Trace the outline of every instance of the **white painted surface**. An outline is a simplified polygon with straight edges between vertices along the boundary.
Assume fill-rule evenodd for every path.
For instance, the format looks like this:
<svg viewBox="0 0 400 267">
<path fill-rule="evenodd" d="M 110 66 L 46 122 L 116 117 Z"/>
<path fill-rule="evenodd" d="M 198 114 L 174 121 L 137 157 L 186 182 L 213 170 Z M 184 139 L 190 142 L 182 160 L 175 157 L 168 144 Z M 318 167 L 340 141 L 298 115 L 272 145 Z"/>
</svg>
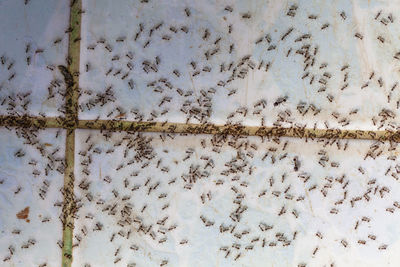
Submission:
<svg viewBox="0 0 400 267">
<path fill-rule="evenodd" d="M 46 0 L 30 0 L 26 6 L 23 0 L 1 0 L 0 5 L 0 30 L 1 34 L 0 49 L 0 57 L 4 58 L 0 63 L 0 115 L 23 115 L 27 114 L 34 116 L 42 115 L 49 116 L 62 116 L 64 100 L 65 86 L 62 76 L 57 69 L 57 65 L 66 65 L 66 59 L 68 51 L 68 34 L 64 32 L 67 30 L 69 21 L 69 1 L 65 0 L 50 1 Z M 22 107 L 27 101 L 26 110 Z M 59 43 L 54 43 L 57 39 L 61 39 Z M 54 72 L 46 67 L 54 68 Z M 26 61 L 29 56 L 30 64 Z M 26 53 L 27 45 L 30 47 Z M 24 95 L 31 93 L 28 97 Z"/>
<path fill-rule="evenodd" d="M 60 190 L 63 186 L 62 164 L 65 151 L 65 132 L 61 131 L 56 139 L 57 131 L 53 129 L 37 132 L 37 138 L 30 138 L 39 142 L 34 146 L 25 144 L 28 139 L 21 137 L 21 131 L 9 131 L 2 127 L 0 131 L 0 240 L 0 254 L 1 266 L 39 266 L 45 263 L 49 266 L 61 266 L 61 250 L 57 243 L 62 240 L 62 226 L 59 216 L 61 216 L 61 207 L 57 204 L 62 204 L 63 198 Z M 17 214 L 29 206 L 28 219 L 18 219 Z M 25 155 L 20 157 L 16 156 L 17 151 Z M 39 149 L 43 148 L 43 156 Z M 48 175 L 44 170 L 48 168 Z M 30 239 L 32 243 L 28 244 Z"/>
<path fill-rule="evenodd" d="M 400 6 L 398 1 L 208 1 L 151 1 L 144 3 L 137 1 L 98 1 L 86 0 L 84 4 L 81 59 L 81 86 L 84 92 L 80 99 L 82 119 L 109 118 L 120 118 L 178 122 L 185 122 L 190 108 L 198 108 L 200 113 L 209 114 L 203 120 L 222 125 L 228 121 L 243 123 L 247 125 L 260 125 L 263 117 L 266 125 L 274 125 L 283 115 L 285 122 L 279 122 L 282 126 L 289 126 L 295 123 L 309 127 L 325 128 L 325 121 L 330 128 L 365 129 L 398 129 L 399 85 L 391 92 L 391 88 L 399 81 L 399 60 L 394 58 L 399 45 L 397 16 Z M 381 122 L 382 109 L 392 110 L 395 117 Z M 303 46 L 309 46 L 309 60 L 305 61 L 306 56 L 295 52 Z M 145 60 L 157 67 L 157 73 L 149 67 L 148 73 L 143 69 Z M 292 4 L 297 5 L 296 16 L 286 16 Z M 286 102 L 278 106 L 274 106 L 276 99 L 285 96 L 289 97 Z M 253 106 L 260 100 L 265 100 L 267 104 L 265 108 Z M 326 91 L 317 92 L 324 85 L 319 82 L 321 78 L 326 79 Z M 204 53 L 219 49 L 208 61 Z M 247 115 L 236 113 L 241 108 L 248 108 Z M 201 114 L 197 120 L 193 115 L 189 121 L 195 123 L 201 121 Z M 237 70 L 233 80 L 228 82 L 236 65 Z M 249 61 L 239 64 L 244 56 L 250 56 Z M 250 19 L 241 18 L 244 13 L 252 14 Z M 111 100 L 102 103 L 100 94 Z M 357 32 L 363 35 L 362 41 L 354 36 Z M 291 27 L 293 31 L 282 40 L 283 36 Z M 303 110 L 296 110 L 300 102 L 304 105 Z M 202 39 L 207 28 L 210 37 Z M 308 33 L 311 38 L 296 39 Z M 224 10 L 227 5 L 233 8 L 232 12 Z M 269 71 L 265 71 L 266 62 L 270 62 Z M 211 107 L 207 106 L 205 97 L 210 99 Z M 281 114 L 287 110 L 291 111 L 291 116 Z M 229 54 L 230 44 L 234 44 L 234 50 Z M 143 29 L 135 41 L 136 35 L 140 30 L 140 23 Z M 228 26 L 232 24 L 232 34 L 228 33 Z M 243 78 L 238 77 L 240 71 L 245 71 Z M 135 85 L 133 90 L 129 85 L 130 79 Z M 165 97 L 171 99 L 159 106 Z M 190 10 L 190 17 L 185 14 L 185 8 Z M 378 39 L 379 35 L 385 39 L 383 44 Z M 189 64 L 196 61 L 196 70 Z M 225 71 L 220 72 L 221 64 L 225 65 Z M 248 64 L 250 60 L 254 66 L 254 71 Z M 309 19 L 309 15 L 315 15 L 317 19 Z M 187 34 L 180 29 L 187 26 Z M 235 88 L 236 94 L 227 96 Z M 268 33 L 270 37 L 270 44 L 265 37 Z M 179 78 L 174 73 L 174 69 L 179 71 Z M 204 71 L 204 67 L 210 67 L 210 72 Z M 157 55 L 161 61 L 155 65 Z M 290 55 L 286 56 L 289 49 L 293 49 Z M 232 69 L 226 71 L 232 61 Z M 325 24 L 330 24 L 327 28 L 321 29 Z M 226 85 L 217 85 L 222 80 Z M 315 47 L 319 51 L 313 56 Z M 208 92 L 212 87 L 216 93 Z M 391 13 L 393 23 L 388 19 Z M 360 88 L 368 82 L 368 87 Z M 327 97 L 332 95 L 332 103 Z M 350 114 L 357 109 L 358 114 Z M 330 78 L 323 76 L 325 71 Z M 372 71 L 375 75 L 369 80 Z M 130 52 L 132 59 L 126 57 Z M 380 16 L 374 20 L 380 10 Z M 255 43 L 262 37 L 261 43 Z M 320 68 L 326 62 L 326 68 Z M 85 71 L 89 63 L 89 72 Z M 347 64 L 347 69 L 340 71 Z M 258 70 L 261 61 L 263 66 Z M 199 75 L 193 76 L 197 70 Z M 146 86 L 154 82 L 154 86 Z M 192 91 L 190 96 L 184 95 Z M 236 115 L 229 119 L 230 114 Z M 336 118 L 331 113 L 337 113 Z M 308 72 L 308 76 L 301 79 Z M 381 78 L 382 86 L 378 82 Z"/>
<path fill-rule="evenodd" d="M 143 134 L 141 139 L 135 134 L 111 134 L 107 141 L 99 132 L 78 130 L 77 153 L 87 152 L 85 156 L 76 155 L 77 167 L 76 171 L 77 181 L 76 193 L 82 204 L 76 223 L 75 234 L 80 236 L 81 242 L 74 239 L 74 243 L 79 244 L 74 250 L 74 266 L 88 265 L 92 266 L 113 265 L 115 260 L 120 267 L 134 262 L 139 266 L 159 266 L 163 260 L 168 260 L 168 266 L 297 266 L 302 263 L 312 266 L 328 266 L 332 263 L 336 266 L 396 266 L 399 260 L 397 253 L 400 244 L 397 226 L 400 221 L 399 209 L 393 205 L 398 199 L 400 187 L 395 177 L 397 160 L 393 161 L 386 158 L 397 154 L 398 149 L 390 150 L 388 144 L 379 146 L 375 153 L 382 152 L 376 159 L 364 158 L 373 143 L 369 141 L 349 141 L 344 152 L 345 142 L 324 147 L 322 142 L 282 138 L 279 145 L 272 141 L 261 142 L 260 138 L 229 139 L 211 145 L 211 136 L 176 136 L 172 139 L 167 136 L 163 143 L 158 134 Z M 239 223 L 229 217 L 239 206 L 233 202 L 239 194 L 243 194 L 242 206 L 248 209 L 242 213 Z M 207 176 L 190 183 L 183 180 L 190 172 L 191 166 Z M 147 145 L 149 160 L 141 157 L 134 159 L 138 152 L 139 140 Z M 319 164 L 319 150 L 325 150 L 328 160 L 325 167 Z M 235 230 L 220 233 L 220 226 L 236 226 Z M 206 167 L 207 161 L 200 159 L 206 156 L 213 160 L 215 167 Z M 264 232 L 258 227 L 261 222 L 274 227 Z M 297 155 L 301 167 L 295 173 L 293 161 Z M 148 233 L 138 230 L 141 224 L 152 227 Z M 130 216 L 121 213 L 125 206 L 131 206 Z M 219 250 L 226 245 L 232 253 L 225 259 L 226 252 Z M 238 172 L 227 173 L 229 161 Z M 277 233 L 284 233 L 286 240 L 278 242 Z M 201 217 L 215 224 L 207 227 Z M 131 224 L 117 224 L 129 217 Z M 263 161 L 264 154 L 271 149 L 277 148 L 276 152 L 271 151 Z M 176 229 L 160 233 L 173 225 L 177 225 Z M 103 225 L 102 230 L 95 230 L 97 222 Z M 241 244 L 241 249 L 232 248 L 232 244 Z M 243 160 L 232 161 L 237 157 L 238 151 Z M 344 192 L 348 193 L 342 204 L 336 202 L 344 198 Z M 185 160 L 190 149 L 194 149 L 192 155 Z M 310 179 L 300 178 L 301 174 L 308 174 Z M 82 227 L 88 229 L 85 236 L 81 231 Z M 345 248 L 340 241 L 344 240 L 349 244 Z M 250 245 L 255 245 L 251 251 L 244 248 Z M 359 240 L 366 240 L 366 245 L 358 244 Z M 206 148 L 202 148 L 201 139 L 205 140 Z M 188 244 L 180 245 L 181 240 L 188 240 Z M 193 185 L 191 190 L 183 188 L 189 184 Z M 137 245 L 138 251 L 130 249 L 132 245 Z M 287 211 L 279 216 L 282 206 Z M 276 242 L 276 247 L 269 247 L 270 242 Z M 166 217 L 165 225 L 157 225 Z M 378 248 L 383 245 L 387 245 L 386 251 Z M 218 180 L 224 181 L 223 185 L 216 185 Z M 322 240 L 316 236 L 317 231 L 321 233 Z M 201 199 L 201 194 L 205 194 L 204 205 Z M 283 151 L 284 142 L 288 142 L 287 148 Z M 162 193 L 167 193 L 165 198 L 159 198 Z M 236 236 L 246 230 L 250 233 Z M 375 235 L 377 239 L 373 240 L 368 235 Z M 207 192 L 211 194 L 211 200 L 206 197 Z M 234 261 L 239 252 L 242 257 Z M 360 200 L 350 204 L 360 195 Z M 286 246 L 282 245 L 285 241 L 291 242 Z M 364 175 L 359 171 L 359 167 L 363 168 Z M 264 237 L 267 245 L 262 247 Z M 149 235 L 154 230 L 154 239 Z M 339 167 L 331 166 L 335 161 Z M 276 161 L 272 165 L 272 155 Z M 316 246 L 319 250 L 313 255 Z M 360 225 L 354 229 L 358 220 Z M 258 149 L 251 148 L 253 143 Z M 287 177 L 282 181 L 283 173 Z M 279 160 L 286 153 L 286 158 Z M 265 195 L 258 196 L 265 190 Z M 297 235 L 293 241 L 294 231 Z M 298 218 L 293 214 L 295 209 Z M 221 152 L 213 152 L 213 148 Z M 169 184 L 175 178 L 175 183 Z M 168 203 L 168 208 L 162 209 Z M 158 183 L 157 187 L 149 192 Z"/>
</svg>

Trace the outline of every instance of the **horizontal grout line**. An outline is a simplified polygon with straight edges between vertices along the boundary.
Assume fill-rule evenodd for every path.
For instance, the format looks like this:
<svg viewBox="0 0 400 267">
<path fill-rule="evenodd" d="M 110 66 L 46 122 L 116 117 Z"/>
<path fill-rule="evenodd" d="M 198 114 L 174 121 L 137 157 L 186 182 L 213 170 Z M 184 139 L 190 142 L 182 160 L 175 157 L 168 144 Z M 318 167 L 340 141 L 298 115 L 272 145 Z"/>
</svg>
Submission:
<svg viewBox="0 0 400 267">
<path fill-rule="evenodd" d="M 390 131 L 343 130 L 335 129 L 320 129 L 298 128 L 272 127 L 234 125 L 193 124 L 162 122 L 142 122 L 114 120 L 78 120 L 75 126 L 66 126 L 64 118 L 44 117 L 31 117 L 25 116 L 21 117 L 11 116 L 0 116 L 0 126 L 25 127 L 48 128 L 86 129 L 118 131 L 149 132 L 172 133 L 199 134 L 218 134 L 252 136 L 277 137 L 310 138 L 339 139 L 362 139 L 400 142 L 400 132 Z"/>
<path fill-rule="evenodd" d="M 0 118 L 0 126 L 20 127 L 25 128 L 40 128 L 38 129 L 47 128 L 64 128 L 63 123 L 65 119 L 60 117 L 34 117 L 23 115 L 25 116 L 7 116 L 1 115 Z"/>
<path fill-rule="evenodd" d="M 110 120 L 78 120 L 78 128 L 83 129 L 93 129 L 117 131 L 153 132 L 170 133 L 203 134 L 217 134 L 236 135 L 253 136 L 276 137 L 311 138 L 340 139 L 363 139 L 400 142 L 400 132 L 382 131 L 345 130 L 333 129 L 319 129 L 297 128 L 273 127 L 252 126 L 234 125 L 193 124 L 162 122 L 137 122 Z"/>
</svg>

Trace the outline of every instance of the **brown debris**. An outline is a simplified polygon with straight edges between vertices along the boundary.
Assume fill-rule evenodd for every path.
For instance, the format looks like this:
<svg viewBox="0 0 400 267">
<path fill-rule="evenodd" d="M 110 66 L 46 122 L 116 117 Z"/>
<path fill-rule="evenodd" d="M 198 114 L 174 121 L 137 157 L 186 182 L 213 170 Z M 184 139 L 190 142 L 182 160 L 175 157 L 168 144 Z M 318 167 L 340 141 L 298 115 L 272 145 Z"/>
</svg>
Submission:
<svg viewBox="0 0 400 267">
<path fill-rule="evenodd" d="M 25 208 L 16 214 L 16 216 L 19 220 L 20 219 L 26 220 L 26 222 L 30 222 L 29 218 L 28 220 L 29 214 L 29 208 L 30 210 L 29 206 Z"/>
</svg>

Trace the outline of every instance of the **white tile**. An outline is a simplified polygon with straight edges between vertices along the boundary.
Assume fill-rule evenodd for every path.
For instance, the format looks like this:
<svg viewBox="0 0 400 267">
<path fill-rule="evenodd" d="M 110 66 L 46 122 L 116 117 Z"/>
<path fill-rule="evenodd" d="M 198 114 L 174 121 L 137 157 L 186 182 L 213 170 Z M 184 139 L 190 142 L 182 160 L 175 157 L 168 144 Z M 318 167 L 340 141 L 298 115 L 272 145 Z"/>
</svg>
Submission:
<svg viewBox="0 0 400 267">
<path fill-rule="evenodd" d="M 137 134 L 115 133 L 110 135 L 107 140 L 97 131 L 80 130 L 77 134 L 76 174 L 77 178 L 75 191 L 81 205 L 75 225 L 74 266 L 113 265 L 116 260 L 121 267 L 133 262 L 139 266 L 159 266 L 163 260 L 168 260 L 168 266 L 267 266 L 297 266 L 305 262 L 309 266 L 328 266 L 332 263 L 336 266 L 396 266 L 399 260 L 396 252 L 400 244 L 396 225 L 400 222 L 399 201 L 398 194 L 400 189 L 397 178 L 398 160 L 388 160 L 388 156 L 395 156 L 399 148 L 390 149 L 390 144 L 379 144 L 373 155 L 377 159 L 363 158 L 376 143 L 368 141 L 342 141 L 329 146 L 317 141 L 282 138 L 279 144 L 254 137 L 238 139 L 228 138 L 224 141 L 211 140 L 213 136 L 174 136 L 162 142 L 158 134 Z M 239 206 L 233 202 L 243 196 L 240 208 L 245 208 L 238 222 L 232 215 Z M 189 182 L 191 169 L 204 177 Z M 322 157 L 321 150 L 326 152 L 325 168 L 318 163 Z M 298 171 L 294 170 L 294 157 L 299 160 Z M 225 258 L 226 252 L 219 250 L 227 245 L 230 254 Z M 152 226 L 148 233 L 139 230 L 141 223 L 145 229 Z M 206 167 L 208 161 L 203 159 L 208 156 L 214 167 Z M 226 232 L 220 233 L 221 227 L 230 227 Z M 96 230 L 96 223 L 102 224 L 102 230 Z M 124 208 L 131 211 L 128 215 L 121 212 Z M 366 240 L 366 245 L 358 244 L 359 240 Z M 347 241 L 347 248 L 342 245 L 341 240 Z M 188 244 L 180 245 L 181 240 L 187 240 Z M 233 248 L 233 244 L 240 244 L 240 249 Z M 206 147 L 202 148 L 201 142 L 204 138 Z M 266 225 L 273 226 L 271 230 L 265 230 Z M 137 246 L 138 250 L 129 249 L 133 245 Z M 373 240 L 368 235 L 375 235 L 377 239 Z M 222 185 L 217 185 L 218 180 L 224 181 Z M 387 245 L 386 251 L 378 248 Z M 167 230 L 176 224 L 176 229 Z M 240 252 L 241 258 L 234 260 Z M 280 233 L 284 235 L 278 242 Z"/>
<path fill-rule="evenodd" d="M 84 119 L 107 118 L 120 118 L 178 122 L 185 122 L 191 113 L 190 122 L 195 123 L 206 120 L 213 123 L 240 122 L 246 125 L 260 125 L 263 117 L 267 126 L 278 122 L 283 126 L 289 126 L 295 123 L 309 127 L 325 128 L 325 121 L 329 127 L 356 129 L 398 128 L 399 86 L 391 90 L 399 79 L 397 72 L 399 60 L 393 57 L 397 54 L 398 41 L 396 37 L 399 30 L 396 14 L 399 7 L 398 1 L 384 2 L 346 1 L 155 1 L 144 3 L 120 0 L 112 1 L 83 1 L 85 12 L 83 17 L 80 84 L 84 92 L 80 98 L 81 110 L 80 117 Z M 287 101 L 274 106 L 278 98 L 287 96 Z M 216 53 L 207 60 L 205 54 L 208 50 L 210 55 L 215 48 Z M 261 100 L 266 100 L 266 107 L 255 106 Z M 236 71 L 233 82 L 228 82 L 235 67 Z M 240 64 L 244 56 L 250 56 L 250 60 Z M 363 40 L 354 37 L 356 33 L 362 33 Z M 242 18 L 245 13 L 252 15 L 249 19 Z M 229 53 L 231 43 L 235 45 L 233 52 Z M 265 66 L 268 61 L 271 65 L 266 73 Z M 394 113 L 383 114 L 381 110 L 389 110 Z M 228 26 L 232 24 L 232 34 L 228 33 Z M 183 26 L 188 28 L 188 34 L 181 30 Z M 185 7 L 190 11 L 190 17 L 185 14 Z M 295 12 L 295 17 L 288 16 L 288 12 Z M 379 35 L 385 39 L 383 44 L 378 39 Z M 317 92 L 326 84 L 326 91 Z M 231 90 L 236 90 L 236 94 L 228 96 Z M 232 12 L 225 10 L 226 6 L 232 7 Z M 196 62 L 196 70 L 191 65 L 191 61 Z M 144 71 L 145 61 L 150 65 Z M 209 36 L 203 39 L 206 29 Z M 244 117 L 243 108 L 247 108 L 247 113 Z M 290 11 L 293 4 L 298 9 Z M 225 71 L 219 72 L 223 63 Z M 129 82 L 136 85 L 131 90 Z M 294 29 L 283 38 L 290 28 Z M 156 65 L 156 56 L 161 61 Z M 178 70 L 179 78 L 173 71 Z M 368 87 L 360 88 L 368 82 Z M 292 115 L 285 114 L 288 109 Z M 268 44 L 267 34 L 271 37 Z M 374 20 L 380 10 L 380 16 Z M 140 24 L 144 27 L 140 33 Z M 231 70 L 227 70 L 232 61 Z"/>
<path fill-rule="evenodd" d="M 57 68 L 58 65 L 66 65 L 66 59 L 68 51 L 68 35 L 66 31 L 69 24 L 69 1 L 64 0 L 54 1 L 40 0 L 28 2 L 26 6 L 23 1 L 6 0 L 0 2 L 0 29 L 2 38 L 0 44 L 0 115 L 19 115 L 26 114 L 36 116 L 42 114 L 46 116 L 61 116 L 64 103 L 65 85 L 62 76 Z M 58 38 L 59 42 L 54 43 Z"/>
<path fill-rule="evenodd" d="M 57 130 L 43 130 L 39 132 L 29 134 L 31 140 L 38 143 L 34 145 L 28 145 L 29 139 L 22 137 L 23 133 L 19 130 L 7 130 L 1 127 L 0 132 L 0 215 L 0 258 L 2 266 L 38 266 L 45 263 L 49 266 L 60 266 L 62 254 L 57 242 L 62 240 L 62 224 L 59 218 L 61 214 L 63 197 L 60 190 L 63 185 L 63 159 L 65 151 L 65 131 L 60 131 L 56 139 Z M 26 218 L 20 212 L 25 210 Z"/>
</svg>

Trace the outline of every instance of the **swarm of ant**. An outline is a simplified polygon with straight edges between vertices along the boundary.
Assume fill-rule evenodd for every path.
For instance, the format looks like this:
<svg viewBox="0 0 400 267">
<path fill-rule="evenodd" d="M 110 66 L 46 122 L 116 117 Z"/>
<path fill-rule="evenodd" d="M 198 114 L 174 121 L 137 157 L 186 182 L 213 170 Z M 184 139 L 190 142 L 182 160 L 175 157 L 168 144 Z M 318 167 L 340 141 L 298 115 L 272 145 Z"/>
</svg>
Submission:
<svg viewBox="0 0 400 267">
<path fill-rule="evenodd" d="M 49 266 L 59 265 L 61 258 L 63 216 L 62 211 L 63 201 L 63 182 L 65 166 L 65 131 L 61 129 L 42 130 L 30 128 L 7 128 L 0 128 L 1 151 L 0 182 L 0 194 L 2 201 L 0 208 L 1 219 L 0 246 L 2 266 L 8 266 L 19 265 L 28 263 L 33 266 L 42 266 L 45 262 Z"/>
<path fill-rule="evenodd" d="M 396 226 L 400 219 L 398 146 L 394 141 L 339 140 L 333 133 L 329 138 L 292 138 L 273 136 L 246 137 L 241 130 L 242 126 L 269 126 L 296 129 L 299 137 L 305 128 L 329 130 L 352 129 L 398 131 L 400 100 L 396 70 L 400 55 L 396 47 L 396 5 L 367 7 L 358 0 L 339 4 L 305 1 L 255 1 L 245 5 L 240 1 L 216 1 L 212 4 L 204 1 L 178 2 L 144 0 L 116 1 L 110 10 L 108 1 L 85 0 L 79 13 L 82 17 L 82 33 L 73 42 L 81 41 L 80 72 L 70 73 L 67 67 L 71 62 L 66 44 L 71 31 L 66 16 L 59 32 L 46 38 L 46 42 L 27 38 L 20 40 L 14 50 L 0 51 L 0 114 L 16 117 L 14 124 L 20 127 L 2 129 L 2 143 L 15 144 L 15 150 L 1 157 L 29 167 L 19 170 L 5 164 L 0 167 L 0 193 L 15 202 L 0 207 L 8 220 L 0 221 L 2 242 L 0 249 L 4 264 L 17 264 L 26 255 L 36 255 L 35 266 L 51 266 L 59 264 L 60 251 L 49 254 L 46 244 L 63 247 L 61 232 L 68 216 L 74 217 L 72 264 L 78 266 L 267 266 L 384 266 L 393 264 L 398 246 Z M 62 188 L 66 165 L 64 155 L 65 130 L 41 130 L 20 116 L 59 116 L 68 118 L 62 127 L 72 129 L 76 126 L 66 91 L 73 86 L 73 77 L 79 77 L 79 118 L 93 120 L 86 124 L 107 119 L 103 126 L 120 121 L 193 123 L 198 125 L 221 124 L 230 126 L 226 132 L 212 135 L 197 135 L 194 127 L 189 134 L 161 133 L 144 133 L 116 127 L 111 131 L 77 130 L 75 143 L 74 198 Z M 38 2 L 25 0 L 14 5 L 29 13 Z M 26 86 L 26 79 L 35 73 L 33 87 Z M 30 206 L 22 199 L 26 195 L 31 198 Z M 54 142 L 44 141 L 52 133 Z M 16 178 L 21 173 L 28 181 Z"/>
<path fill-rule="evenodd" d="M 320 3 L 316 6 L 304 0 L 297 4 L 285 1 L 273 1 L 248 7 L 223 1 L 215 4 L 213 11 L 208 10 L 209 6 L 201 2 L 188 4 L 154 3 L 136 3 L 132 8 L 121 5 L 120 16 L 132 16 L 133 23 L 125 19 L 115 21 L 115 31 L 111 32 L 97 26 L 98 22 L 93 16 L 108 17 L 107 9 L 94 9 L 84 6 L 80 84 L 81 88 L 79 110 L 81 119 L 106 119 L 144 121 L 228 124 L 239 123 L 245 125 L 339 129 L 397 130 L 400 101 L 398 90 L 398 77 L 393 70 L 397 68 L 400 54 L 396 49 L 393 34 L 397 29 L 396 19 L 391 10 L 369 9 L 364 11 L 359 1 L 353 1 L 357 11 L 352 11 L 351 4 L 335 6 L 328 3 Z M 164 19 L 163 13 L 174 13 L 174 20 Z M 364 104 L 372 99 L 374 104 L 373 109 Z M 360 23 L 360 16 L 372 30 Z M 274 16 L 268 13 L 275 9 L 280 10 Z M 369 45 L 368 50 L 357 48 Z M 122 30 L 129 25 L 130 31 Z"/>
<path fill-rule="evenodd" d="M 118 263 L 123 266 L 131 264 L 156 266 L 166 261 L 173 266 L 196 264 L 203 266 L 213 266 L 218 262 L 225 262 L 230 265 L 251 264 L 261 267 L 265 261 L 277 266 L 287 265 L 318 264 L 340 266 L 350 263 L 358 265 L 368 261 L 353 257 L 354 253 L 368 257 L 369 262 L 380 263 L 381 256 L 390 253 L 397 244 L 388 228 L 400 220 L 398 177 L 400 170 L 396 155 L 398 150 L 397 143 L 355 140 L 351 141 L 325 139 L 307 140 L 288 138 L 268 138 L 222 135 L 186 135 L 126 132 L 122 133 L 79 130 L 77 135 L 80 142 L 77 146 L 78 159 L 76 169 L 76 205 L 79 209 L 75 216 L 74 259 L 80 263 L 95 266 L 106 260 L 109 265 Z M 101 242 L 100 254 L 105 256 L 90 255 L 89 250 L 97 246 L 97 242 Z"/>
</svg>

